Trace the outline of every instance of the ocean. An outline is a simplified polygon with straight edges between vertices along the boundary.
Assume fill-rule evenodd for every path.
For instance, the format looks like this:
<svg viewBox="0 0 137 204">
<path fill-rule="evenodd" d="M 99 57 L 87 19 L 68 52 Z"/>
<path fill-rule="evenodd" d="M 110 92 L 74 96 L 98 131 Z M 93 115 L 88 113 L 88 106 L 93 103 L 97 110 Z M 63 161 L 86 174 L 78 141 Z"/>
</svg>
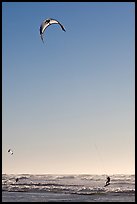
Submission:
<svg viewBox="0 0 137 204">
<path fill-rule="evenodd" d="M 106 187 L 104 187 L 106 180 L 106 175 L 90 175 L 86 174 L 74 175 L 63 175 L 45 174 L 41 175 L 23 174 L 13 175 L 15 174 L 2 174 L 2 202 L 135 202 L 135 175 L 122 175 L 124 174 L 109 175 L 111 180 L 109 185 Z M 16 183 L 16 178 L 20 179 Z"/>
</svg>

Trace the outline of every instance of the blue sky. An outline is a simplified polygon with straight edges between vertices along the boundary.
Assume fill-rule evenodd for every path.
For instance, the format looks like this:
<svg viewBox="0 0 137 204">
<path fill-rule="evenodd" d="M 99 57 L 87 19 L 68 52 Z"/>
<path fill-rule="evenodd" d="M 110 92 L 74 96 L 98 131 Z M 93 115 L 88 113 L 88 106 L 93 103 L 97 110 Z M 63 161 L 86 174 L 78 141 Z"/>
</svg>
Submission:
<svg viewBox="0 0 137 204">
<path fill-rule="evenodd" d="M 10 3 L 2 3 L 2 105 L 3 116 L 2 121 L 2 167 L 3 173 L 52 173 L 56 174 L 73 173 L 103 174 L 124 173 L 134 173 L 135 163 L 135 48 L 135 3 L 121 3 L 63 2 Z M 63 32 L 58 25 L 53 25 L 47 28 L 44 34 L 44 45 L 42 42 L 39 33 L 39 28 L 42 21 L 49 17 L 57 19 L 64 25 L 66 32 Z M 12 148 L 14 152 L 14 156 L 10 156 L 7 152 L 7 148 Z"/>
</svg>

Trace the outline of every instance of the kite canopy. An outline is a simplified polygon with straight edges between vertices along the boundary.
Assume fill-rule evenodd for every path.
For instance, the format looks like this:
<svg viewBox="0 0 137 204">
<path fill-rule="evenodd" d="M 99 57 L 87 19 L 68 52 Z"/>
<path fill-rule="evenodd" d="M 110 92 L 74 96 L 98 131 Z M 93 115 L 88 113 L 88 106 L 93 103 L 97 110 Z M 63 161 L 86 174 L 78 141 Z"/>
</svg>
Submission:
<svg viewBox="0 0 137 204">
<path fill-rule="evenodd" d="M 13 155 L 13 151 L 10 149 L 7 151 L 12 155 Z"/>
<path fill-rule="evenodd" d="M 50 18 L 49 18 L 45 20 L 44 20 L 41 25 L 40 28 L 40 35 L 43 42 L 44 42 L 43 38 L 43 34 L 47 27 L 53 24 L 59 24 L 62 30 L 65 31 L 66 31 L 63 25 L 58 21 L 54 19 Z"/>
</svg>

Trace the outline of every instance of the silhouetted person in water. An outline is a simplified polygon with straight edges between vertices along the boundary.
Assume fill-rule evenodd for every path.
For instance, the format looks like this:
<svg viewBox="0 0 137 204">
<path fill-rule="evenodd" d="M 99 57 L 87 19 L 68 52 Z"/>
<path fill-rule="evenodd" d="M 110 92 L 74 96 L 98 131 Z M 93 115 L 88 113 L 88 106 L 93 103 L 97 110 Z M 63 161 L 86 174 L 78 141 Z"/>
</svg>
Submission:
<svg viewBox="0 0 137 204">
<path fill-rule="evenodd" d="M 110 184 L 110 177 L 107 177 L 106 185 Z"/>
<path fill-rule="evenodd" d="M 20 179 L 16 178 L 16 182 L 18 182 L 18 180 Z"/>
</svg>

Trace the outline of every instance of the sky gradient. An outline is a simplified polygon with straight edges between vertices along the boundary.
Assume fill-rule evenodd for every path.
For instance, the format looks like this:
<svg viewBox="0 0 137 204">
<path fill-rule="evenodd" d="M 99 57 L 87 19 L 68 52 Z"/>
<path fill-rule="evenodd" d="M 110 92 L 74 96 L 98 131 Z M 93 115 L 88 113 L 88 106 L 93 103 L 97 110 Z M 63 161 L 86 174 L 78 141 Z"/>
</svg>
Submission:
<svg viewBox="0 0 137 204">
<path fill-rule="evenodd" d="M 62 174 L 79 173 L 96 174 L 135 173 L 135 3 L 95 3 L 89 2 L 85 3 L 79 2 L 46 2 L 10 3 L 2 3 L 2 173 L 31 173 L 38 174 L 47 173 Z M 39 33 L 39 28 L 42 21 L 49 17 L 57 19 L 64 25 L 66 32 L 63 32 L 58 25 L 49 26 L 44 34 L 44 45 L 42 42 Z M 12 156 L 7 153 L 9 147 L 15 152 Z"/>
</svg>

